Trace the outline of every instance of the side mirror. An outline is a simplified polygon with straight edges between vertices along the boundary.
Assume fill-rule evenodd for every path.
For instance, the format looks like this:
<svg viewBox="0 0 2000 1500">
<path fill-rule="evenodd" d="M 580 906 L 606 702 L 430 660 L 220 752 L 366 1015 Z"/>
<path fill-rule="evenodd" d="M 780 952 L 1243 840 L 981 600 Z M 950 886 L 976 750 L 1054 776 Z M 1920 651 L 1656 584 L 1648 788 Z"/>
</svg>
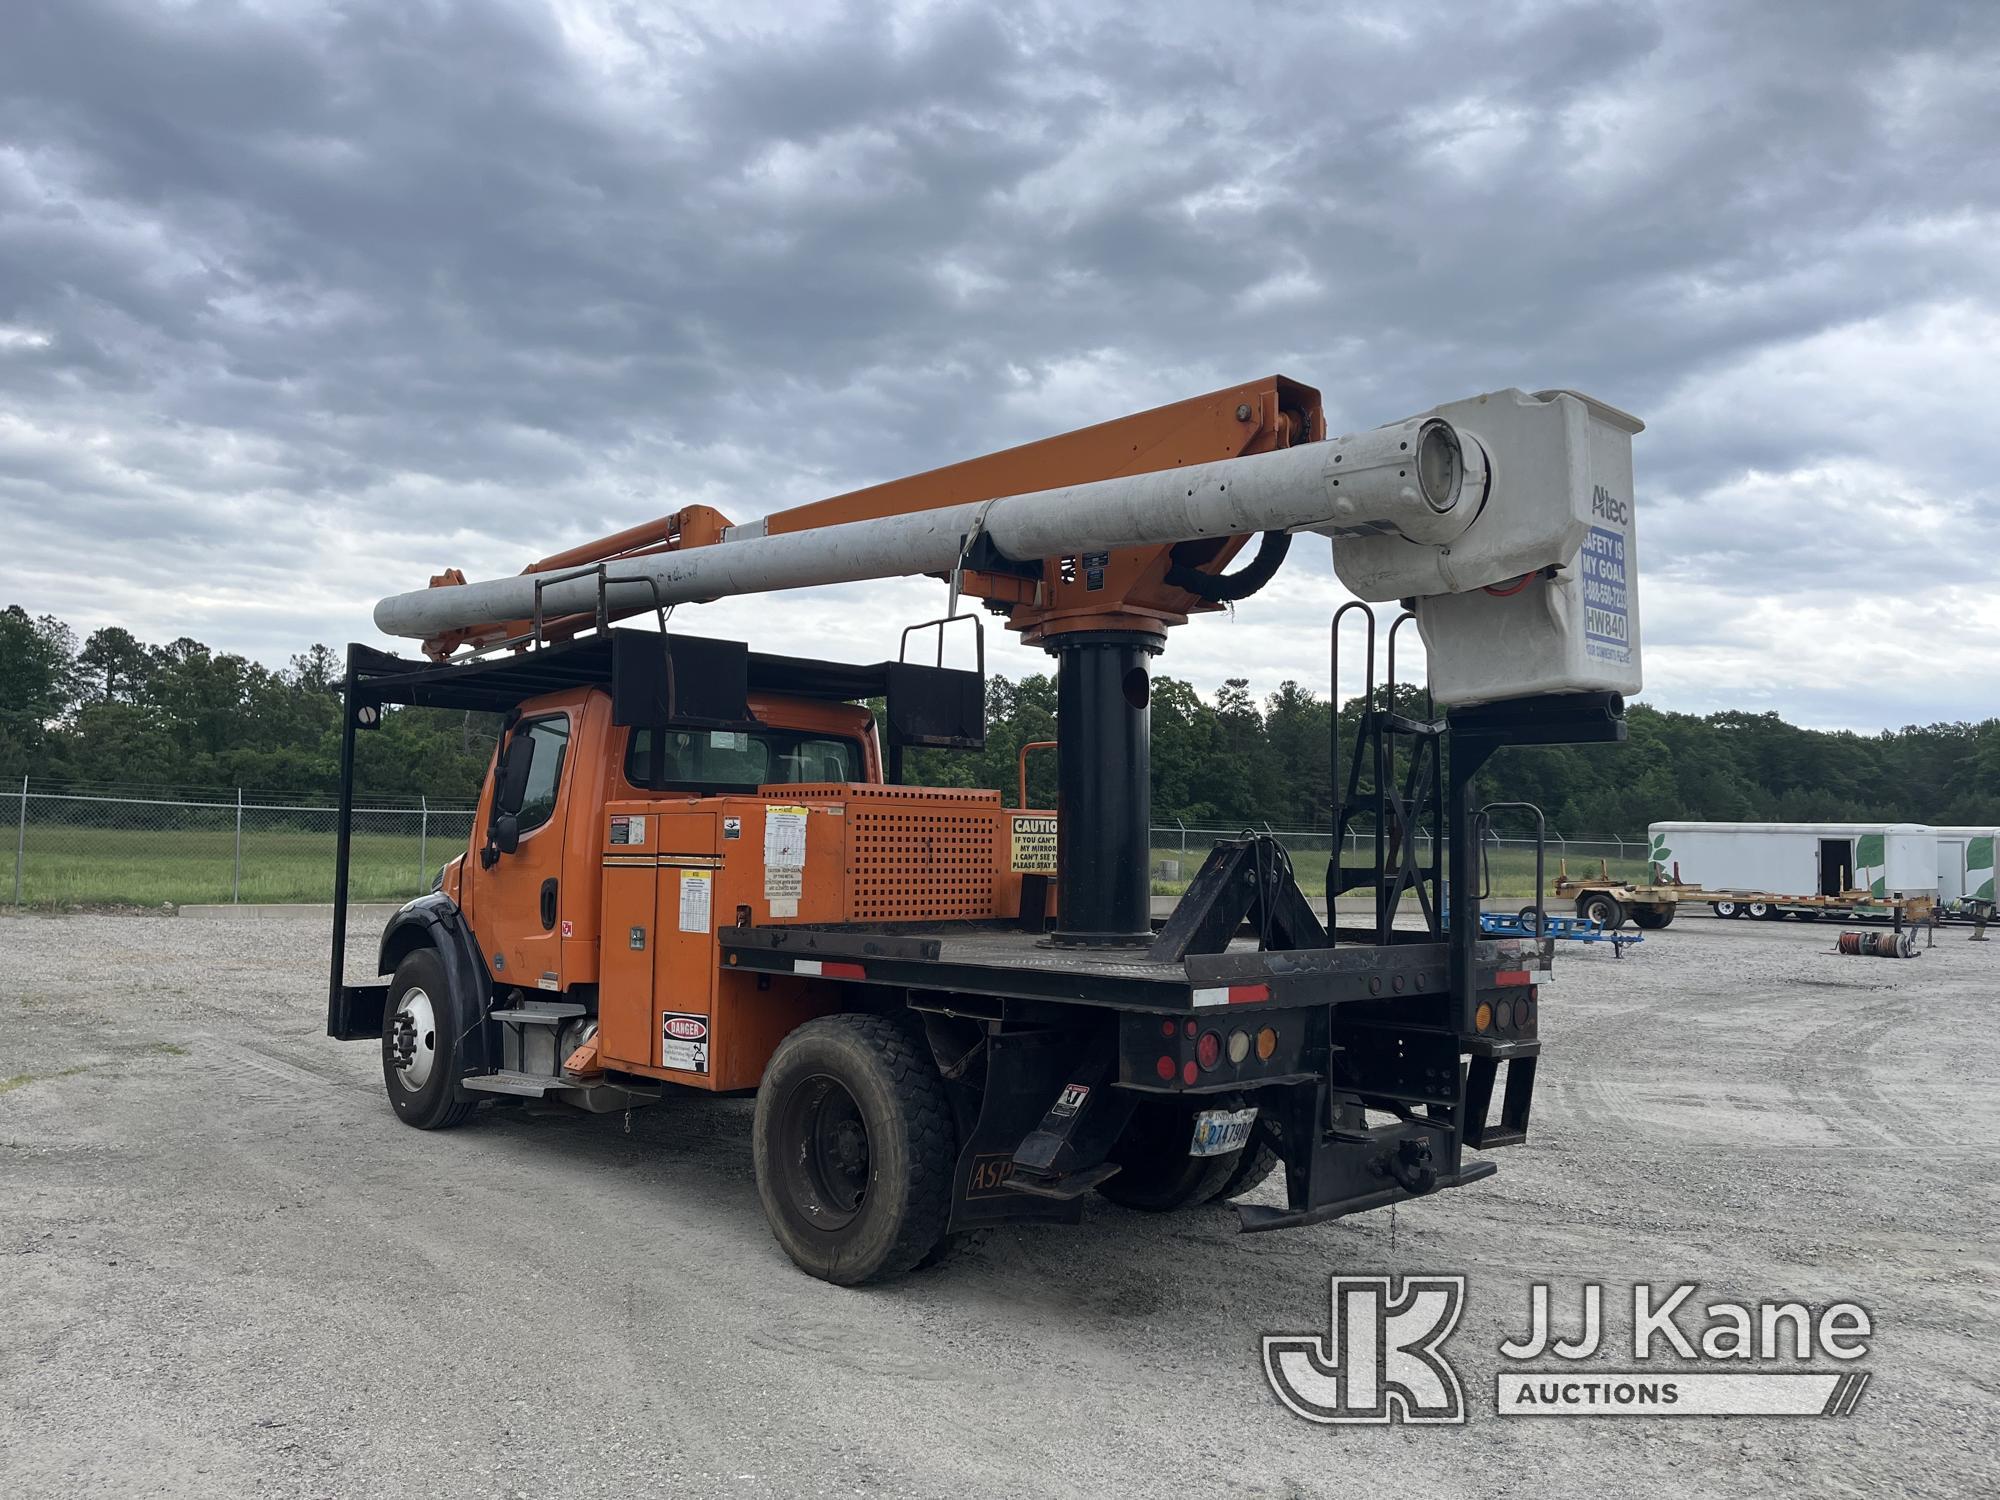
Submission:
<svg viewBox="0 0 2000 1500">
<path fill-rule="evenodd" d="M 501 854 L 515 853 L 519 845 L 518 814 L 523 803 L 534 752 L 533 740 L 523 735 L 517 735 L 510 738 L 500 752 L 494 772 L 494 793 L 486 843 L 481 852 L 482 867 L 490 869 Z"/>
<path fill-rule="evenodd" d="M 517 736 L 509 740 L 495 772 L 496 783 L 493 809 L 496 820 L 501 814 L 518 814 L 523 803 L 534 754 L 534 740 L 525 736 Z"/>
</svg>

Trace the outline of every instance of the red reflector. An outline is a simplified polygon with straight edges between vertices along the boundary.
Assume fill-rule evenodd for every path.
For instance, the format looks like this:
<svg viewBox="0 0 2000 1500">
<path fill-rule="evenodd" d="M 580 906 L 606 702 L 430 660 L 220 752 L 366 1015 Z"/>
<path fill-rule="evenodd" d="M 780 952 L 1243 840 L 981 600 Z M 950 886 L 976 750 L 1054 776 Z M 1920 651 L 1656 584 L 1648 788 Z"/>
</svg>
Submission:
<svg viewBox="0 0 2000 1500">
<path fill-rule="evenodd" d="M 861 964 L 844 962 L 826 961 L 822 964 L 821 972 L 824 977 L 854 979 L 865 979 L 865 970 Z"/>
<path fill-rule="evenodd" d="M 1182 1066 L 1182 1078 L 1184 1083 L 1190 1085 L 1195 1083 L 1197 1076 L 1197 1065 L 1193 1060 L 1189 1060 Z"/>
<path fill-rule="evenodd" d="M 1175 1061 L 1171 1056 L 1163 1055 L 1157 1059 L 1156 1070 L 1162 1081 L 1171 1082 L 1175 1076 L 1176 1066 Z"/>
<path fill-rule="evenodd" d="M 1271 997 L 1268 984 L 1231 985 L 1228 990 L 1228 1004 L 1256 1003 L 1266 1001 Z"/>
<path fill-rule="evenodd" d="M 1222 1042 L 1219 1034 L 1213 1031 L 1208 1031 L 1201 1034 L 1197 1044 L 1196 1052 L 1197 1060 L 1202 1071 L 1211 1071 L 1221 1062 Z"/>
<path fill-rule="evenodd" d="M 1531 975 L 1529 971 L 1523 970 L 1501 970 L 1496 973 L 1496 983 L 1501 986 L 1522 986 L 1531 984 Z"/>
<path fill-rule="evenodd" d="M 1175 1035 L 1177 1028 L 1176 1023 L 1170 1019 L 1162 1021 L 1162 1033 L 1164 1037 L 1171 1038 Z"/>
</svg>

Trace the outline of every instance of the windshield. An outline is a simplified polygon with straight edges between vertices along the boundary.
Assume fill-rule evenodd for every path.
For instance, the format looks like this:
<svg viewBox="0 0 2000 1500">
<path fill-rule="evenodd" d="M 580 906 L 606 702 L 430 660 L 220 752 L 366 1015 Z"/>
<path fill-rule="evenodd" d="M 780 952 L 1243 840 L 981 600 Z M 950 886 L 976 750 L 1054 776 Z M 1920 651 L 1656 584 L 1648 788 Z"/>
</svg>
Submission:
<svg viewBox="0 0 2000 1500">
<path fill-rule="evenodd" d="M 657 790 L 749 790 L 768 784 L 860 782 L 863 778 L 861 746 L 854 740 L 780 728 L 741 730 L 655 730 L 643 728 L 633 730 L 626 755 L 626 778 L 633 786 Z"/>
</svg>

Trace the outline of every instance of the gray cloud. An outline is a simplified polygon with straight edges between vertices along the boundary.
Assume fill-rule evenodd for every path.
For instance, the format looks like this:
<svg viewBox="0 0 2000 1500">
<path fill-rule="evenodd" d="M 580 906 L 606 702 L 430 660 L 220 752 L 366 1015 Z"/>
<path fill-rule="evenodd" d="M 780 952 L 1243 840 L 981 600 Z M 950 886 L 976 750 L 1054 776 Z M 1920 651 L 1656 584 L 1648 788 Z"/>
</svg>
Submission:
<svg viewBox="0 0 2000 1500">
<path fill-rule="evenodd" d="M 1497 385 L 1578 385 L 1649 419 L 1638 449 L 1650 698 L 1672 707 L 1770 706 L 1821 724 L 1984 716 L 1993 698 L 1996 439 L 1982 400 L 1996 373 L 2000 15 L 1983 4 L 1186 7 L 854 7 L 804 19 L 793 6 L 658 10 L 616 2 L 117 5 L 109 0 L 16 0 L 0 84 L 0 592 L 89 626 L 114 620 L 279 659 L 308 637 L 366 637 L 368 604 L 452 562 L 482 574 L 694 500 L 742 517 L 1279 369 L 1323 388 L 1335 426 L 1354 429 Z M 1177 633 L 1165 667 L 1209 686 L 1229 672 L 1322 685 L 1331 570 L 1317 547 L 1266 597 Z M 784 648 L 884 651 L 889 619 L 933 612 L 941 591 L 913 583 L 689 612 L 692 627 Z"/>
</svg>

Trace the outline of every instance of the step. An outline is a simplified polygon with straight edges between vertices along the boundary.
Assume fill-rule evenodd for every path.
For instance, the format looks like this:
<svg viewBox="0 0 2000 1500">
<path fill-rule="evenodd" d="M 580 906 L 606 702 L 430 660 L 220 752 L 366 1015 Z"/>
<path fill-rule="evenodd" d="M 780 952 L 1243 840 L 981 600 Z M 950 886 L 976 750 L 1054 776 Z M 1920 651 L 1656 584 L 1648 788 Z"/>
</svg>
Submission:
<svg viewBox="0 0 2000 1500">
<path fill-rule="evenodd" d="M 558 1025 L 563 1021 L 587 1015 L 587 1008 L 580 1004 L 556 1002 L 530 1004 L 515 1008 L 493 1010 L 489 1014 L 490 1019 L 509 1024 Z"/>
<path fill-rule="evenodd" d="M 467 1090 L 521 1097 L 543 1097 L 549 1090 L 575 1086 L 562 1077 L 503 1070 L 491 1074 L 470 1076 L 460 1081 Z"/>
</svg>

